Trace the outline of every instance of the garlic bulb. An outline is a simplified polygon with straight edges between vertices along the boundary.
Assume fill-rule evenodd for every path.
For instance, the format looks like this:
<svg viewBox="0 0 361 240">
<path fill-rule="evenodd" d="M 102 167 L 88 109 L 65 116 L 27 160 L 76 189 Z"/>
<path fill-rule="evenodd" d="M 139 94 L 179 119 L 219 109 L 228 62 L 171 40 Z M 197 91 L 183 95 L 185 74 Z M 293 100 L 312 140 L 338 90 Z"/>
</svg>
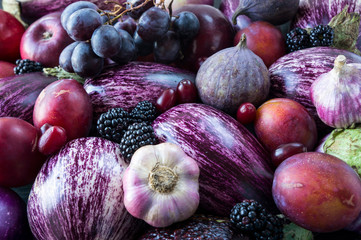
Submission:
<svg viewBox="0 0 361 240">
<path fill-rule="evenodd" d="M 320 75 L 312 84 L 310 90 L 310 96 L 320 118 L 325 124 L 335 128 L 346 128 L 355 123 L 361 123 L 361 64 L 346 64 L 346 57 L 342 55 L 336 56 L 334 67 L 330 72 Z"/>
<path fill-rule="evenodd" d="M 128 167 L 125 172 L 123 178 L 124 204 L 129 213 L 135 217 L 143 220 L 152 226 L 157 227 L 166 227 L 176 222 L 185 220 L 194 214 L 199 204 L 199 168 L 195 160 L 187 156 L 179 146 L 172 143 L 166 142 L 156 145 L 147 145 L 140 148 L 135 152 Z"/>
</svg>

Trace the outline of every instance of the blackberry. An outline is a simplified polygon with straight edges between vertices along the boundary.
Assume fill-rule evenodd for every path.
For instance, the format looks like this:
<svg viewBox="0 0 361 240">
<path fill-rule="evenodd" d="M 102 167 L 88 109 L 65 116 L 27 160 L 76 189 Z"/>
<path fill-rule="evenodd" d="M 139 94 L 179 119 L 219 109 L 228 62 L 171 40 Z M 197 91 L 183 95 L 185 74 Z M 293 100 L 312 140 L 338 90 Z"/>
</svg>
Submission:
<svg viewBox="0 0 361 240">
<path fill-rule="evenodd" d="M 236 228 L 243 232 L 252 232 L 257 231 L 264 228 L 266 224 L 266 220 L 267 212 L 265 208 L 259 203 L 254 200 L 250 200 L 246 199 L 241 202 L 236 204 L 231 210 L 230 219 L 232 223 L 236 226 Z"/>
<path fill-rule="evenodd" d="M 14 69 L 14 73 L 17 74 L 21 74 L 33 72 L 41 72 L 43 69 L 43 67 L 41 63 L 29 60 L 30 59 L 20 59 L 16 60 L 16 66 Z"/>
<path fill-rule="evenodd" d="M 288 52 L 291 52 L 307 48 L 311 47 L 310 36 L 306 30 L 301 28 L 295 28 L 288 33 L 287 32 L 286 39 L 286 44 Z"/>
<path fill-rule="evenodd" d="M 97 122 L 97 131 L 100 136 L 115 142 L 120 143 L 122 137 L 130 122 L 129 113 L 123 109 L 121 108 L 113 108 L 102 114 L 100 116 Z"/>
<path fill-rule="evenodd" d="M 156 108 L 151 102 L 147 101 L 140 101 L 136 106 L 131 112 L 130 114 L 131 120 L 133 123 L 136 122 L 142 122 L 144 121 L 150 123 L 156 118 L 157 111 Z"/>
<path fill-rule="evenodd" d="M 331 46 L 333 43 L 334 36 L 334 32 L 333 28 L 327 25 L 318 25 L 310 31 L 310 36 L 311 44 L 313 47 L 320 46 Z"/>
<path fill-rule="evenodd" d="M 281 240 L 283 237 L 283 225 L 285 221 L 283 219 L 268 212 L 261 204 L 254 200 L 246 200 L 236 204 L 231 210 L 230 219 L 231 223 L 241 232 L 251 235 L 257 240 Z"/>
<path fill-rule="evenodd" d="M 279 240 L 283 239 L 283 230 L 284 220 L 277 216 L 273 215 L 269 213 L 266 218 L 266 223 L 263 229 L 253 233 L 253 235 L 255 238 L 255 240 Z"/>
<path fill-rule="evenodd" d="M 142 122 L 138 123 L 134 123 L 130 125 L 129 126 L 125 132 L 120 142 L 120 146 L 121 152 L 126 161 L 130 162 L 131 158 L 136 150 L 143 146 L 148 145 L 152 145 L 156 144 L 156 140 L 153 128 L 151 125 L 146 122 Z"/>
</svg>

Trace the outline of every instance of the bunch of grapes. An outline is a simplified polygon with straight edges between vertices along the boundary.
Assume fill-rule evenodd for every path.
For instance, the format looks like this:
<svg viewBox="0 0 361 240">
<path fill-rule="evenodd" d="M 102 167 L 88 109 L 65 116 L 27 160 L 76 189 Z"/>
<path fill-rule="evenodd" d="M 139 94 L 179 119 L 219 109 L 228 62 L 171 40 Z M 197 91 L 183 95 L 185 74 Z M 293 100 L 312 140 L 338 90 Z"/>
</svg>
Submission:
<svg viewBox="0 0 361 240">
<path fill-rule="evenodd" d="M 174 62 L 180 55 L 182 48 L 192 39 L 196 36 L 199 30 L 199 20 L 193 13 L 185 11 L 175 16 L 171 16 L 171 7 L 167 10 L 164 5 L 164 0 L 157 4 L 150 0 L 129 0 L 123 5 L 116 5 L 112 11 L 104 11 L 100 9 L 93 3 L 86 1 L 81 1 L 75 2 L 67 6 L 62 13 L 61 18 L 61 22 L 63 27 L 71 38 L 75 41 L 64 49 L 60 55 L 59 60 L 60 66 L 67 72 L 75 73 L 84 78 L 90 77 L 94 77 L 102 71 L 105 59 L 110 59 L 116 63 L 121 64 L 125 64 L 136 59 L 139 56 L 144 56 L 153 53 L 155 61 L 166 64 Z"/>
</svg>

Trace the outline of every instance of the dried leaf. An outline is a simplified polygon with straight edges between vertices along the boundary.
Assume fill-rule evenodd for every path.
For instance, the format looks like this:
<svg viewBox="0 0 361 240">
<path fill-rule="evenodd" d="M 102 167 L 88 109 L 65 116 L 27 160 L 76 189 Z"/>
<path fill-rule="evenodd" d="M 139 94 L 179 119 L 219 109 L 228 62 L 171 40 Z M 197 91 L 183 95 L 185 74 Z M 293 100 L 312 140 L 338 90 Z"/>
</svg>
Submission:
<svg viewBox="0 0 361 240">
<path fill-rule="evenodd" d="M 335 33 L 334 38 L 333 47 L 350 51 L 355 53 L 361 55 L 360 51 L 357 49 L 356 45 L 359 33 L 360 19 L 360 14 L 356 13 L 348 13 L 348 5 L 346 5 L 344 9 L 337 15 L 332 18 L 328 25 L 333 28 Z"/>
</svg>

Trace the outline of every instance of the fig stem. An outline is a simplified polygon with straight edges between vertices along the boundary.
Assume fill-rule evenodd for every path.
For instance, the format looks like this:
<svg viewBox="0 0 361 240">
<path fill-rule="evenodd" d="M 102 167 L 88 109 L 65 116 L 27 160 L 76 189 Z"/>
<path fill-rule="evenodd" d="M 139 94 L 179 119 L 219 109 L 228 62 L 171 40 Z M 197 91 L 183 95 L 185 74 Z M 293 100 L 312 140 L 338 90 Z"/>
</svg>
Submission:
<svg viewBox="0 0 361 240">
<path fill-rule="evenodd" d="M 245 33 L 244 32 L 241 36 L 241 37 L 237 45 L 237 48 L 246 48 L 247 46 L 247 41 Z"/>
</svg>

